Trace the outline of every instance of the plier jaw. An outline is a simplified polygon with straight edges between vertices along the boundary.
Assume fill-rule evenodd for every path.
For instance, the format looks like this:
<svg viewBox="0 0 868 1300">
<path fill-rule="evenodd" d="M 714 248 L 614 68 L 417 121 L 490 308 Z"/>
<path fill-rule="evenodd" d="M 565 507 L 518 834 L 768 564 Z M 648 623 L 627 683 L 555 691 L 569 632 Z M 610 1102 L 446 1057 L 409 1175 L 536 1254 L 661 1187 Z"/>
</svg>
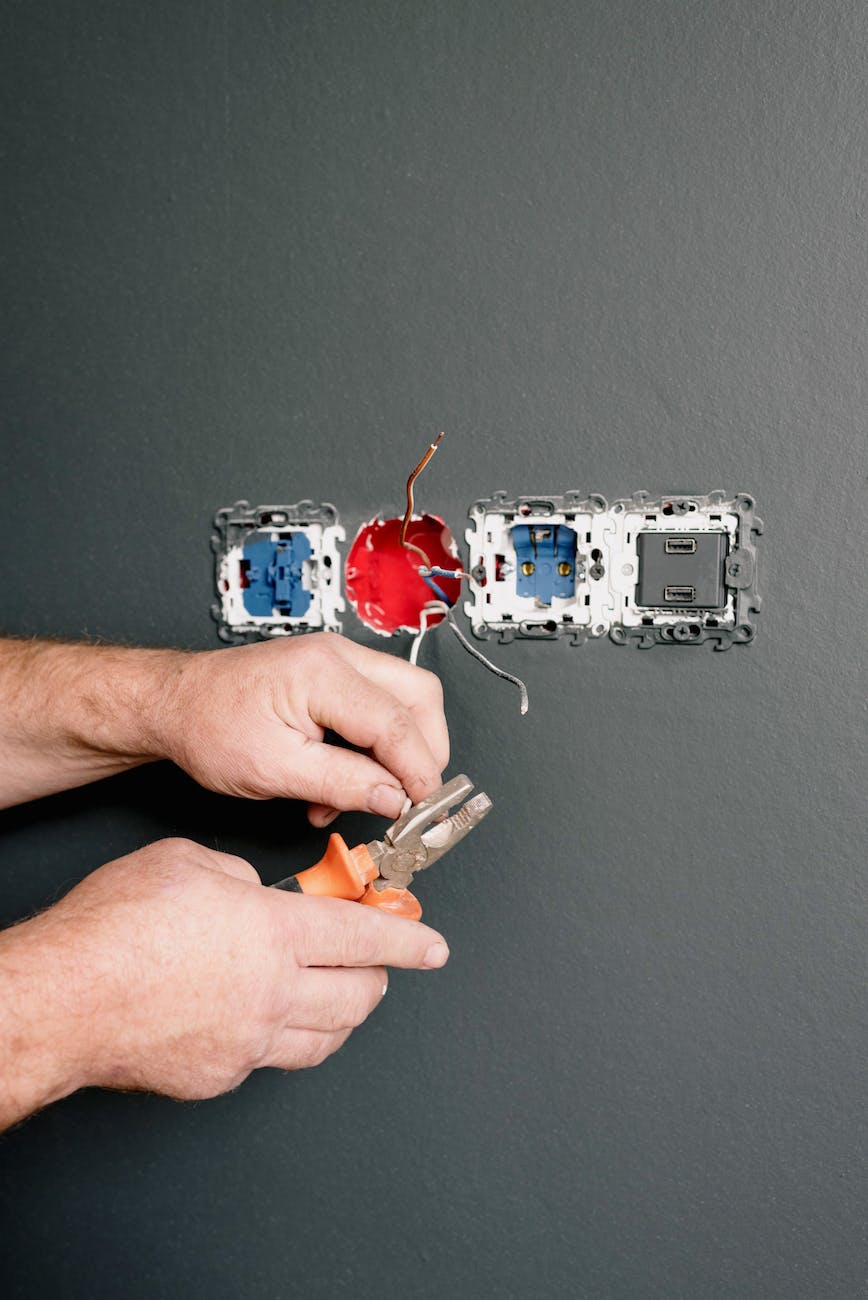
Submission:
<svg viewBox="0 0 868 1300">
<path fill-rule="evenodd" d="M 387 889 L 407 889 L 415 873 L 432 865 L 482 821 L 493 805 L 484 791 L 469 799 L 454 812 L 450 811 L 470 794 L 474 787 L 473 782 L 463 773 L 447 782 L 429 796 L 410 808 L 387 829 L 382 841 L 369 842 L 367 849 L 379 870 L 379 877 L 373 881 L 373 890 L 381 892 Z"/>
<path fill-rule="evenodd" d="M 410 808 L 386 830 L 383 839 L 349 848 L 339 834 L 332 834 L 323 858 L 311 868 L 277 882 L 274 887 L 282 890 L 356 901 L 411 919 L 419 919 L 422 908 L 408 888 L 414 873 L 429 867 L 474 828 L 488 813 L 492 805 L 487 793 L 479 793 L 451 812 L 474 788 L 467 775 L 459 775 L 437 789 L 434 793 Z"/>
</svg>

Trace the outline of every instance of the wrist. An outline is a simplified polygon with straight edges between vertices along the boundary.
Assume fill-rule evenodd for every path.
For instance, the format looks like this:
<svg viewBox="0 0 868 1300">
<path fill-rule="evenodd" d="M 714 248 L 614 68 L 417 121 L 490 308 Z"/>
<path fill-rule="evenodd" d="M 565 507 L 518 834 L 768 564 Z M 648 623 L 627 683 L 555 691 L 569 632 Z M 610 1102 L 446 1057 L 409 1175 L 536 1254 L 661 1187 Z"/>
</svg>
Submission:
<svg viewBox="0 0 868 1300">
<path fill-rule="evenodd" d="M 198 663 L 212 652 L 173 651 L 157 652 L 165 657 L 148 664 L 148 682 L 140 693 L 139 721 L 141 729 L 141 741 L 151 758 L 169 760 L 183 766 L 184 741 L 189 728 L 191 715 L 197 709 L 200 690 L 198 671 Z"/>
<path fill-rule="evenodd" d="M 0 1131 L 88 1083 L 88 1037 L 93 1031 L 94 1018 L 82 987 L 79 957 L 74 948 L 74 937 L 57 925 L 52 911 L 0 932 Z"/>
</svg>

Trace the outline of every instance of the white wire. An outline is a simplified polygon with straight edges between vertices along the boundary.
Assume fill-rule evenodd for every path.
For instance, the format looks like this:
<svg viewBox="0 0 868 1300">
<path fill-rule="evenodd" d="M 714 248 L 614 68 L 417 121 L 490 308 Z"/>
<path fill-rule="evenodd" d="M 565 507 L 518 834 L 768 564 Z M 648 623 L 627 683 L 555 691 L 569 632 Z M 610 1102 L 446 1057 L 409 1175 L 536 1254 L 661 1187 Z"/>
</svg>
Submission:
<svg viewBox="0 0 868 1300">
<path fill-rule="evenodd" d="M 445 602 L 437 601 L 430 601 L 420 610 L 420 629 L 414 639 L 410 650 L 409 661 L 411 665 L 417 665 L 418 655 L 421 644 L 428 630 L 428 615 L 434 613 L 441 613 L 448 617 L 449 607 Z"/>
<path fill-rule="evenodd" d="M 454 620 L 450 609 L 446 616 L 449 626 L 463 647 L 495 675 L 514 684 L 520 690 L 520 712 L 523 717 L 527 713 L 529 705 L 528 694 L 526 686 L 522 679 L 505 671 L 491 662 L 467 640 Z"/>
<path fill-rule="evenodd" d="M 454 620 L 451 606 L 441 601 L 435 600 L 426 603 L 420 612 L 420 629 L 411 645 L 409 661 L 412 665 L 417 665 L 418 656 L 422 641 L 429 629 L 427 620 L 431 614 L 441 613 L 464 649 L 479 661 L 495 675 L 514 684 L 520 690 L 520 712 L 523 717 L 527 713 L 529 704 L 526 685 L 520 678 L 503 670 L 491 662 L 467 640 Z"/>
</svg>

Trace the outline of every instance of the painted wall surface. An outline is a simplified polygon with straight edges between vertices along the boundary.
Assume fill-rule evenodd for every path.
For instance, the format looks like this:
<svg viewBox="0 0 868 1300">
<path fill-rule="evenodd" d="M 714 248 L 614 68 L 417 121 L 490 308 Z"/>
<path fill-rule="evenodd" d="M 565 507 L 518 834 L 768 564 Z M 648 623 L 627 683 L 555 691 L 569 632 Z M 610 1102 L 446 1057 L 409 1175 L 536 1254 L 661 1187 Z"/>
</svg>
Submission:
<svg viewBox="0 0 868 1300">
<path fill-rule="evenodd" d="M 348 526 L 401 505 L 404 477 L 434 432 L 449 435 L 419 486 L 420 503 L 463 531 L 467 505 L 490 492 L 748 490 L 759 502 L 764 608 L 756 644 L 720 655 L 704 649 L 513 644 L 496 657 L 528 680 L 530 713 L 444 634 L 425 642 L 422 658 L 444 681 L 456 760 L 497 802 L 488 822 L 418 888 L 428 917 L 450 940 L 453 960 L 438 977 L 396 973 L 386 1003 L 338 1056 L 313 1073 L 259 1073 L 232 1096 L 196 1107 L 145 1096 L 81 1093 L 0 1140 L 0 1289 L 5 1297 L 356 1297 L 831 1298 L 851 1300 L 868 1288 L 868 889 L 866 885 L 865 460 L 868 392 L 868 13 L 860 0 L 596 0 L 169 4 L 5 2 L 0 10 L 3 114 L 3 623 L 8 631 L 212 648 L 210 534 L 213 509 L 234 500 L 334 500 Z M 245 804 L 203 793 L 176 771 L 155 767 L 0 817 L 0 917 L 7 923 L 50 901 L 102 861 L 176 833 L 247 856 L 269 881 L 313 860 L 323 842 L 294 806 Z M 345 835 L 369 838 L 371 823 L 348 817 Z M 349 635 L 375 640 L 348 616 Z"/>
</svg>

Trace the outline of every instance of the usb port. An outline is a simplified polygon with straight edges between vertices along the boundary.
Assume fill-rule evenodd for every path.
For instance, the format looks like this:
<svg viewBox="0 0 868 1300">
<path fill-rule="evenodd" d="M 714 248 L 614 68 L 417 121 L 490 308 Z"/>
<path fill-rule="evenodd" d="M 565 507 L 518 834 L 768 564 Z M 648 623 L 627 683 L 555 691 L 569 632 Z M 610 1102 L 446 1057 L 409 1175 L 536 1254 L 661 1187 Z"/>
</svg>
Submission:
<svg viewBox="0 0 868 1300">
<path fill-rule="evenodd" d="M 666 554 L 695 554 L 697 549 L 697 543 L 695 538 L 691 537 L 676 537 L 670 536 L 665 539 L 665 545 L 664 549 Z"/>
<path fill-rule="evenodd" d="M 664 589 L 664 600 L 668 603 L 679 603 L 688 604 L 694 601 L 696 596 L 696 590 L 695 586 L 682 585 L 684 586 L 666 586 Z"/>
</svg>

